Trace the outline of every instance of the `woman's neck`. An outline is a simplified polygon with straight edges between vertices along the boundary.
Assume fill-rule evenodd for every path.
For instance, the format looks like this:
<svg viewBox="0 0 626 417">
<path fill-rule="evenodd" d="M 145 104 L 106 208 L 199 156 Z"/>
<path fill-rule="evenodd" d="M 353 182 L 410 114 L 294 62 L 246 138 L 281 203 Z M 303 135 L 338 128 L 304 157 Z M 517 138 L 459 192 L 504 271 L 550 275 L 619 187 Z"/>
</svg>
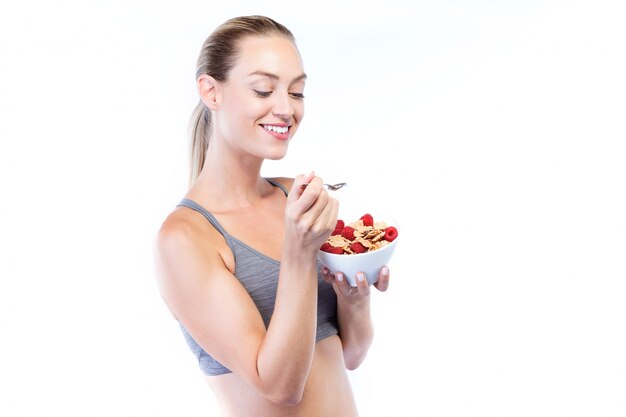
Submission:
<svg viewBox="0 0 626 417">
<path fill-rule="evenodd" d="M 263 160 L 256 158 L 243 158 L 223 156 L 219 158 L 207 158 L 200 174 L 194 183 L 188 195 L 195 198 L 211 202 L 212 206 L 218 205 L 226 210 L 231 209 L 254 206 L 258 201 L 274 191 L 274 187 L 261 177 L 260 172 Z"/>
</svg>

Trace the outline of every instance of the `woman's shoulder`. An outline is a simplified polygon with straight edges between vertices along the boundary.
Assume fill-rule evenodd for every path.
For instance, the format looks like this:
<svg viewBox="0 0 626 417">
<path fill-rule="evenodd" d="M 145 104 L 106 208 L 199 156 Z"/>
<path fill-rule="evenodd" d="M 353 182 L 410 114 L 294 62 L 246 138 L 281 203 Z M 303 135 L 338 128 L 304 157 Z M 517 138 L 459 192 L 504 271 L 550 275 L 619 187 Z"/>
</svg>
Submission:
<svg viewBox="0 0 626 417">
<path fill-rule="evenodd" d="M 196 220 L 185 211 L 177 208 L 168 215 L 161 224 L 157 234 L 157 246 L 162 249 L 175 247 L 184 242 L 188 242 L 196 240 L 198 238 L 195 225 Z"/>
<path fill-rule="evenodd" d="M 212 241 L 219 239 L 219 233 L 215 233 L 215 229 L 209 225 L 207 221 L 198 213 L 186 207 L 179 206 L 168 215 L 161 224 L 157 234 L 157 246 L 163 249 L 167 249 L 182 248 L 191 246 L 204 246 L 215 242 Z"/>
</svg>

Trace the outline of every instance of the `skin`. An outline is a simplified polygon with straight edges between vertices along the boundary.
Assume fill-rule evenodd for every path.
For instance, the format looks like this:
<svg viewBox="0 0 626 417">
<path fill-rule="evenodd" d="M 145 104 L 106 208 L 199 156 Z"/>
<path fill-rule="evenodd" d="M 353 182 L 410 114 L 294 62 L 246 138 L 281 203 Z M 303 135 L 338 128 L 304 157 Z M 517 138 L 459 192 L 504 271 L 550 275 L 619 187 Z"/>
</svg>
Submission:
<svg viewBox="0 0 626 417">
<path fill-rule="evenodd" d="M 213 213 L 227 231 L 267 256 L 281 262 L 274 313 L 267 329 L 251 298 L 234 275 L 234 258 L 223 237 L 199 213 L 184 207 L 178 208 L 167 217 L 158 233 L 156 249 L 161 294 L 176 319 L 180 321 L 203 348 L 233 373 L 205 377 L 217 398 L 224 416 L 358 416 L 346 370 L 358 367 L 365 357 L 373 337 L 370 309 L 370 289 L 364 279 L 352 291 L 342 274 L 332 275 L 324 268 L 324 279 L 333 285 L 338 299 L 339 334 L 315 342 L 317 295 L 316 252 L 336 226 L 338 202 L 324 190 L 322 179 L 312 173 L 296 177 L 275 179 L 290 189 L 289 197 L 260 177 L 263 160 L 283 158 L 304 114 L 303 94 L 305 79 L 301 57 L 292 42 L 280 37 L 246 37 L 240 43 L 241 51 L 226 81 L 221 83 L 206 74 L 198 78 L 198 93 L 211 112 L 214 125 L 205 165 L 199 176 L 186 195 Z M 384 267 L 374 287 L 385 292 L 389 283 L 389 271 Z M 271 134 L 263 125 L 289 126 L 286 135 Z"/>
</svg>

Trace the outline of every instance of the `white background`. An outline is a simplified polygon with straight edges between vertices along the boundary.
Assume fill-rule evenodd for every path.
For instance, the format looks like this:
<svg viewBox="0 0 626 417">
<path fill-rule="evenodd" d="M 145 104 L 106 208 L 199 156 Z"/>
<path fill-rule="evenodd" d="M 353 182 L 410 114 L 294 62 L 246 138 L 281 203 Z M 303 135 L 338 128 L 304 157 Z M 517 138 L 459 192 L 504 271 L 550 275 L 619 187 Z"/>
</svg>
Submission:
<svg viewBox="0 0 626 417">
<path fill-rule="evenodd" d="M 0 22 L 0 416 L 217 416 L 216 404 L 178 330 L 160 299 L 154 278 L 152 246 L 157 227 L 184 194 L 187 184 L 187 122 L 197 99 L 194 81 L 195 63 L 201 43 L 216 25 L 235 15 L 264 13 L 289 26 L 296 36 L 308 74 L 306 116 L 285 160 L 265 165 L 266 175 L 296 175 L 313 169 L 327 181 L 350 183 L 339 197 L 345 205 L 368 211 L 385 210 L 401 222 L 401 240 L 392 263 L 392 285 L 387 293 L 372 296 L 377 338 L 364 365 L 350 374 L 362 417 L 397 416 L 564 416 L 625 416 L 626 412 L 626 50 L 626 13 L 621 1 L 443 1 L 261 2 L 47 1 L 2 2 Z"/>
</svg>

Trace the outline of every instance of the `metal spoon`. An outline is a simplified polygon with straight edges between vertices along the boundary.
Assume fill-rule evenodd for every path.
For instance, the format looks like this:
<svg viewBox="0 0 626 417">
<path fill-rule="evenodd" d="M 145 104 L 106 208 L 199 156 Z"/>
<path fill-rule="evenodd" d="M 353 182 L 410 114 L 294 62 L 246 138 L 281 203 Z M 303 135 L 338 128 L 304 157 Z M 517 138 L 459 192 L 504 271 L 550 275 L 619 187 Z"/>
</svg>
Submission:
<svg viewBox="0 0 626 417">
<path fill-rule="evenodd" d="M 329 184 L 323 184 L 328 190 L 335 191 L 347 185 L 347 183 L 343 182 L 345 183 Z M 300 187 L 301 189 L 305 189 L 309 184 L 310 183 L 302 183 Z"/>
</svg>

